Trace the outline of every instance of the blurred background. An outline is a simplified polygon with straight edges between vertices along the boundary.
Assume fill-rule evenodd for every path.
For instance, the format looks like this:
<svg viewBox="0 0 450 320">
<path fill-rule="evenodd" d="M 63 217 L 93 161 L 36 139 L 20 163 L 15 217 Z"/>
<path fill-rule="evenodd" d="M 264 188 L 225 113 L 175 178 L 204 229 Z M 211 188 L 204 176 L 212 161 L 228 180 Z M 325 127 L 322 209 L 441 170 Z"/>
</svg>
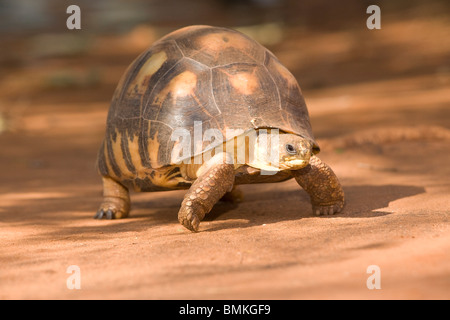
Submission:
<svg viewBox="0 0 450 320">
<path fill-rule="evenodd" d="M 51 106 L 61 112 L 66 108 L 87 108 L 86 104 L 90 105 L 89 110 L 104 110 L 121 75 L 129 63 L 158 38 L 180 27 L 195 24 L 205 24 L 235 28 L 251 36 L 273 51 L 296 77 L 306 96 L 312 99 L 310 108 L 344 108 L 357 98 L 352 96 L 360 90 L 344 88 L 337 97 L 328 100 L 325 90 L 355 84 L 360 86 L 366 83 L 408 78 L 417 80 L 413 87 L 421 86 L 448 85 L 450 51 L 449 38 L 449 2 L 445 1 L 377 1 L 347 0 L 337 3 L 321 0 L 196 0 L 190 1 L 160 0 L 103 0 L 91 1 L 83 0 L 74 2 L 45 0 L 0 0 L 0 132 L 19 130 L 42 129 L 59 124 L 45 119 L 45 114 L 55 114 Z M 370 30 L 365 26 L 368 15 L 365 10 L 371 3 L 381 7 L 381 30 Z M 70 4 L 77 4 L 81 10 L 81 30 L 68 30 L 65 23 L 69 16 L 65 11 Z M 386 82 L 386 88 L 378 91 L 377 98 L 387 97 L 393 88 L 392 82 Z M 40 120 L 27 121 L 25 116 L 38 112 L 38 108 L 44 108 Z M 447 120 L 437 116 L 435 121 L 441 124 Z M 320 89 L 324 99 L 315 100 Z M 397 100 L 399 106 L 409 102 Z M 92 103 L 101 103 L 94 108 Z"/>
<path fill-rule="evenodd" d="M 79 263 L 83 270 L 94 270 L 89 282 L 97 291 L 82 291 L 90 297 L 120 297 L 123 287 L 133 294 L 126 297 L 230 297 L 229 293 L 249 292 L 239 297 L 286 297 L 303 297 L 314 291 L 317 297 L 327 297 L 334 275 L 344 274 L 343 281 L 334 289 L 335 297 L 361 296 L 360 271 L 373 262 L 374 249 L 380 248 L 377 261 L 385 261 L 398 294 L 421 298 L 421 294 L 448 295 L 448 242 L 445 237 L 448 224 L 450 113 L 450 0 L 345 0 L 341 1 L 305 0 L 0 0 L 0 226 L 2 277 L 0 297 L 75 297 L 58 284 L 67 265 Z M 322 149 L 321 156 L 338 174 L 349 200 L 342 220 L 312 219 L 307 196 L 291 180 L 278 188 L 248 186 L 249 200 L 237 208 L 219 207 L 216 220 L 203 224 L 214 231 L 189 236 L 179 229 L 175 216 L 184 193 L 134 195 L 133 219 L 112 222 L 96 221 L 92 218 L 101 200 L 101 181 L 95 169 L 97 151 L 103 138 L 109 104 L 117 83 L 128 65 L 158 38 L 178 28 L 196 23 L 234 28 L 249 35 L 270 49 L 298 80 L 308 105 L 314 134 Z M 381 9 L 381 30 L 369 30 L 366 25 L 368 5 L 378 5 Z M 74 4 L 81 8 L 81 30 L 68 30 L 66 8 Z M 407 289 L 413 283 L 396 271 L 410 272 L 419 282 L 417 291 Z M 183 245 L 202 246 L 203 255 L 186 255 Z M 411 238 L 430 239 L 432 231 L 442 238 L 419 246 Z M 426 259 L 414 256 L 416 251 L 429 252 L 440 249 Z M 117 291 L 108 286 L 112 278 L 120 285 Z M 419 261 L 427 261 L 419 269 L 409 268 Z M 405 249 L 391 249 L 401 241 Z M 317 266 L 323 266 L 321 273 L 311 272 Z M 351 261 L 338 266 L 327 262 Z M 315 290 L 299 291 L 306 284 Z M 358 254 L 352 255 L 354 245 L 359 245 Z M 345 260 L 350 256 L 368 260 Z"/>
</svg>

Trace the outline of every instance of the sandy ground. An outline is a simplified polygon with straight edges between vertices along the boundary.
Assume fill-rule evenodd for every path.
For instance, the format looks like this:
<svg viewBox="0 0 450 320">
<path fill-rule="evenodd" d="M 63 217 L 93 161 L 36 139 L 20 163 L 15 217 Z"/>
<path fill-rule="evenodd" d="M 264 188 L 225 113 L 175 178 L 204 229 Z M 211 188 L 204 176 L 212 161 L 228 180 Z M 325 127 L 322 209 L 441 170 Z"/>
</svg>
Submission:
<svg viewBox="0 0 450 320">
<path fill-rule="evenodd" d="M 103 62 L 105 53 L 99 50 L 87 57 L 33 64 L 27 68 L 15 70 L 2 79 L 1 100 L 14 126 L 0 134 L 0 299 L 450 299 L 450 86 L 448 44 L 448 25 L 438 21 L 385 24 L 386 36 L 374 35 L 364 42 L 359 34 L 342 32 L 305 36 L 302 40 L 312 44 L 303 51 L 296 51 L 302 44 L 286 41 L 272 49 L 300 80 L 309 108 L 314 132 L 322 149 L 320 157 L 334 169 L 344 187 L 347 203 L 344 213 L 329 217 L 313 217 L 307 194 L 292 180 L 277 184 L 242 186 L 246 198 L 238 205 L 219 203 L 201 224 L 199 233 L 192 233 L 178 225 L 177 212 L 184 193 L 180 191 L 140 194 L 133 194 L 131 218 L 114 221 L 99 221 L 92 218 L 101 200 L 101 181 L 94 168 L 96 153 L 103 136 L 108 103 L 117 80 L 136 52 L 116 56 L 110 64 Z M 92 66 L 100 65 L 104 81 L 97 86 L 74 86 L 66 88 L 35 88 L 39 75 L 64 65 L 75 66 L 81 60 Z M 67 288 L 67 268 L 72 265 L 80 267 L 81 290 Z M 367 268 L 372 265 L 379 266 L 381 289 L 369 290 Z M 397 50 L 390 60 L 383 60 L 393 50 Z M 27 77 L 28 88 L 19 80 Z"/>
</svg>

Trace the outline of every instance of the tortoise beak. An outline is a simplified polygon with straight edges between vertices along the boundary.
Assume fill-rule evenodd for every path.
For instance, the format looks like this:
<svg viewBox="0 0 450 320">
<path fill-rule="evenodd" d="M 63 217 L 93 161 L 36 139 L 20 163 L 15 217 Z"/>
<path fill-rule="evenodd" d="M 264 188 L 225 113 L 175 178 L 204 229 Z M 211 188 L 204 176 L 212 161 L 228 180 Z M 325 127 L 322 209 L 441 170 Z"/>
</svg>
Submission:
<svg viewBox="0 0 450 320">
<path fill-rule="evenodd" d="M 300 158 L 292 159 L 293 160 L 286 159 L 283 164 L 280 164 L 280 167 L 283 167 L 283 169 L 296 170 L 298 170 L 308 165 L 309 163 L 309 156 L 308 159 L 298 159 Z"/>
</svg>

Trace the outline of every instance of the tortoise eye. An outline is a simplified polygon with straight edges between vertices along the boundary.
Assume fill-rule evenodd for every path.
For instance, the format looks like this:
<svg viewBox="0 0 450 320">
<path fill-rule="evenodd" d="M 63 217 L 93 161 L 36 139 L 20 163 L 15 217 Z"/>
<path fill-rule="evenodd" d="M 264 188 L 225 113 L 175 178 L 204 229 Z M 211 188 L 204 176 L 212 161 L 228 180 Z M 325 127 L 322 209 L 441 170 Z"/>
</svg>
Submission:
<svg viewBox="0 0 450 320">
<path fill-rule="evenodd" d="M 286 144 L 285 146 L 287 153 L 291 155 L 295 155 L 297 152 L 295 148 L 292 144 Z"/>
</svg>

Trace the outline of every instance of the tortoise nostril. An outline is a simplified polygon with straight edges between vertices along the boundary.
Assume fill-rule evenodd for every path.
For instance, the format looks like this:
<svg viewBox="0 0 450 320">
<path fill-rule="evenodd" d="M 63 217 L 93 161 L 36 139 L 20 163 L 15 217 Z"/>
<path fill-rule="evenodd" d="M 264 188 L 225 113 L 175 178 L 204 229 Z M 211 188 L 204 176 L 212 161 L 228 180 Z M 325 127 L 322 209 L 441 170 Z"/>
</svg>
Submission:
<svg viewBox="0 0 450 320">
<path fill-rule="evenodd" d="M 295 148 L 292 144 L 286 144 L 285 146 L 287 153 L 291 155 L 295 155 L 297 152 Z"/>
</svg>

